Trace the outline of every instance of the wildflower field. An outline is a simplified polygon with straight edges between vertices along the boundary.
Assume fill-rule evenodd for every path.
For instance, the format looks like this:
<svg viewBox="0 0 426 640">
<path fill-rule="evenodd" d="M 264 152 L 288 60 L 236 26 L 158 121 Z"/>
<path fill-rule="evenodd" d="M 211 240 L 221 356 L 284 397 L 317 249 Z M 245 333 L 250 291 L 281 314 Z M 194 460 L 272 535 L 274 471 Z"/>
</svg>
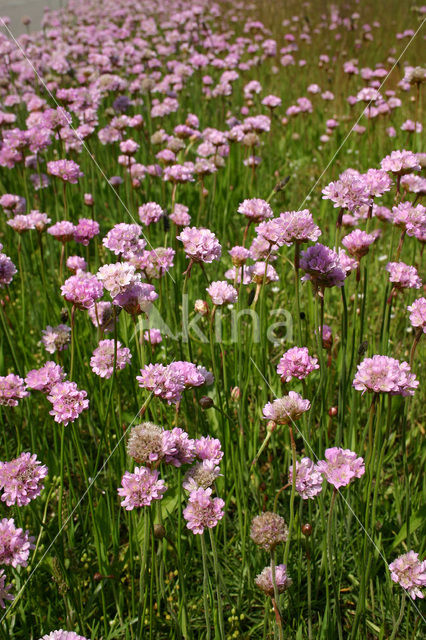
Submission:
<svg viewBox="0 0 426 640">
<path fill-rule="evenodd" d="M 6 16 L 0 25 L 0 638 L 21 640 L 267 640 L 412 640 L 425 638 L 425 414 L 424 371 L 426 312 L 423 251 L 426 238 L 426 156 L 421 147 L 426 77 L 424 51 L 426 6 L 394 0 L 337 2 L 172 0 L 70 0 L 65 9 L 45 12 L 40 32 L 24 19 L 24 34 L 16 37 Z"/>
</svg>

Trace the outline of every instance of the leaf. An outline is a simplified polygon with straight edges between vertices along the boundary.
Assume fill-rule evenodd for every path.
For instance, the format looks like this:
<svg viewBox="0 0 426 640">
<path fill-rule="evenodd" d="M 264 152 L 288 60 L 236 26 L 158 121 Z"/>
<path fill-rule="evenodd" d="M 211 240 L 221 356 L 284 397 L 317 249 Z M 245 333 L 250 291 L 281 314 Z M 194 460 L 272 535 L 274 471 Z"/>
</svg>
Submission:
<svg viewBox="0 0 426 640">
<path fill-rule="evenodd" d="M 413 514 L 410 519 L 410 531 L 411 533 L 415 531 L 425 522 L 426 516 L 426 505 L 424 505 L 419 511 Z M 393 549 L 399 545 L 402 541 L 406 539 L 407 535 L 407 523 L 404 523 L 400 531 L 394 540 L 390 548 Z"/>
</svg>

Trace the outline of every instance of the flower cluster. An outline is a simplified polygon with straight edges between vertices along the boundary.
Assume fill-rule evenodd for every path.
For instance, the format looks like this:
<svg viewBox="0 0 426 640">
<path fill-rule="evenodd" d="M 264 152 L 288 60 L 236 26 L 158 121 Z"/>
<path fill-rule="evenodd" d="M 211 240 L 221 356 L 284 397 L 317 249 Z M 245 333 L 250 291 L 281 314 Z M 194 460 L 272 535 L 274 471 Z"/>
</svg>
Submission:
<svg viewBox="0 0 426 640">
<path fill-rule="evenodd" d="M 15 374 L 9 374 L 6 376 L 0 376 L 0 405 L 13 407 L 18 405 L 19 400 L 29 395 L 28 390 L 26 392 L 24 380 Z"/>
<path fill-rule="evenodd" d="M 261 589 L 267 596 L 274 597 L 274 586 L 271 566 L 267 566 L 263 570 L 255 579 L 255 583 L 259 589 Z M 287 575 L 287 568 L 285 564 L 280 564 L 275 567 L 275 582 L 278 594 L 282 593 L 291 586 L 292 582 L 291 578 Z"/>
<path fill-rule="evenodd" d="M 121 343 L 117 340 L 116 350 L 114 344 L 114 340 L 110 340 L 106 339 L 99 342 L 98 346 L 94 351 L 91 358 L 90 363 L 93 372 L 99 376 L 107 379 L 112 376 L 114 369 L 114 360 L 116 370 L 121 370 L 130 362 L 131 358 L 130 350 L 126 347 L 122 347 Z"/>
<path fill-rule="evenodd" d="M 54 417 L 55 422 L 61 423 L 66 426 L 70 422 L 74 422 L 84 410 L 88 408 L 89 404 L 87 397 L 87 392 L 83 390 L 79 390 L 75 382 L 62 382 L 53 386 L 47 398 L 52 405 L 52 409 L 49 413 Z"/>
<path fill-rule="evenodd" d="M 423 598 L 423 594 L 419 587 L 426 587 L 426 561 L 420 561 L 418 553 L 411 550 L 409 552 L 398 557 L 388 566 L 391 573 L 391 579 L 398 584 L 409 593 L 410 597 L 414 599 L 418 597 Z"/>
<path fill-rule="evenodd" d="M 0 564 L 9 565 L 15 568 L 19 566 L 27 566 L 30 551 L 34 548 L 34 537 L 30 536 L 28 530 L 24 532 L 22 528 L 17 528 L 13 519 L 3 518 L 0 522 Z"/>
<path fill-rule="evenodd" d="M 290 382 L 293 377 L 302 380 L 308 376 L 313 371 L 319 368 L 318 362 L 316 358 L 310 356 L 307 347 L 293 347 L 283 354 L 277 367 L 277 372 L 280 376 L 283 382 Z"/>
<path fill-rule="evenodd" d="M 48 468 L 37 459 L 37 455 L 28 453 L 23 453 L 17 458 L 8 462 L 0 462 L 0 487 L 3 491 L 1 499 L 8 506 L 16 505 L 23 506 L 27 504 L 38 496 L 43 488 L 42 480 L 48 475 Z"/>
<path fill-rule="evenodd" d="M 303 457 L 300 461 L 296 461 L 296 472 L 295 487 L 298 494 L 304 499 L 312 499 L 322 491 L 323 479 L 322 475 L 318 468 L 311 459 L 307 457 Z M 289 483 L 293 483 L 293 466 L 290 464 L 288 477 L 289 479 Z"/>
<path fill-rule="evenodd" d="M 415 390 L 419 384 L 411 370 L 408 362 L 401 362 L 391 357 L 380 355 L 375 355 L 371 358 L 366 358 L 358 365 L 356 374 L 353 383 L 354 388 L 365 393 L 366 391 L 376 393 L 388 393 L 391 395 L 401 395 L 403 396 L 414 395 Z"/>
<path fill-rule="evenodd" d="M 357 456 L 357 454 L 349 450 L 336 447 L 332 447 L 325 450 L 325 460 L 318 461 L 316 468 L 323 475 L 325 479 L 337 489 L 341 487 L 346 486 L 355 478 L 360 478 L 365 472 L 365 468 L 363 458 Z"/>
</svg>

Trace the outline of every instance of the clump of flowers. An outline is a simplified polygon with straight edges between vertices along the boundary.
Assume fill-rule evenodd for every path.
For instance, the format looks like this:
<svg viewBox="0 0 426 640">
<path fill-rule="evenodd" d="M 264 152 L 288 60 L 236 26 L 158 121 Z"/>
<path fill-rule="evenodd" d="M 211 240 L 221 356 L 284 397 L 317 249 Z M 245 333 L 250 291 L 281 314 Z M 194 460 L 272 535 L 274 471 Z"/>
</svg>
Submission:
<svg viewBox="0 0 426 640">
<path fill-rule="evenodd" d="M 297 393 L 291 390 L 289 394 L 272 402 L 267 403 L 263 409 L 263 414 L 264 418 L 272 421 L 277 424 L 283 425 L 288 424 L 301 417 L 303 413 L 309 410 L 310 406 L 309 400 L 303 398 Z"/>
<path fill-rule="evenodd" d="M 138 211 L 139 217 L 142 223 L 147 226 L 152 223 L 156 223 L 163 215 L 163 211 L 160 205 L 154 202 L 148 202 L 141 206 L 140 206 Z"/>
<path fill-rule="evenodd" d="M 114 345 L 114 340 L 105 339 L 100 341 L 97 348 L 93 352 L 90 362 L 91 367 L 93 372 L 101 377 L 107 379 L 112 376 L 114 369 L 115 350 Z M 117 340 L 115 370 L 122 370 L 130 361 L 132 357 L 130 351 L 127 347 L 122 347 L 120 342 Z"/>
<path fill-rule="evenodd" d="M 163 437 L 164 430 L 159 426 L 151 422 L 144 422 L 132 428 L 127 445 L 127 454 L 140 464 L 152 464 L 164 458 Z"/>
<path fill-rule="evenodd" d="M 297 243 L 304 243 L 309 241 L 316 242 L 321 235 L 321 231 L 314 221 L 312 215 L 308 209 L 306 209 L 299 211 L 289 211 L 280 214 L 279 218 L 283 235 L 283 240 L 286 244 Z"/>
<path fill-rule="evenodd" d="M 71 328 L 61 323 L 60 325 L 53 327 L 49 325 L 42 332 L 42 342 L 46 350 L 51 354 L 66 349 L 71 339 Z"/>
<path fill-rule="evenodd" d="M 303 457 L 300 461 L 296 461 L 296 474 L 295 487 L 298 494 L 304 499 L 312 499 L 322 491 L 323 478 L 321 473 L 311 459 L 307 457 Z M 290 485 L 293 480 L 293 466 L 290 464 L 288 477 Z"/>
<path fill-rule="evenodd" d="M 223 500 L 217 497 L 212 498 L 212 490 L 209 486 L 206 490 L 201 487 L 190 493 L 189 499 L 189 503 L 183 511 L 183 515 L 187 523 L 187 528 L 191 530 L 194 534 L 202 534 L 205 528 L 214 528 L 223 517 L 224 513 L 223 509 L 225 504 Z"/>
<path fill-rule="evenodd" d="M 53 386 L 47 398 L 52 405 L 52 409 L 49 413 L 54 417 L 55 422 L 61 423 L 66 426 L 70 422 L 74 422 L 84 410 L 88 408 L 89 404 L 87 397 L 87 392 L 83 390 L 79 390 L 75 382 L 62 382 Z"/>
<path fill-rule="evenodd" d="M 29 392 L 25 388 L 24 380 L 15 374 L 9 374 L 6 376 L 0 376 L 0 405 L 12 407 L 17 406 L 19 400 L 29 395 Z"/>
<path fill-rule="evenodd" d="M 146 243 L 139 238 L 142 230 L 140 226 L 136 224 L 119 223 L 114 226 L 103 239 L 103 245 L 117 255 L 123 254 L 134 251 L 138 251 L 144 247 Z"/>
<path fill-rule="evenodd" d="M 148 313 L 154 301 L 159 297 L 153 285 L 139 282 L 132 283 L 126 289 L 115 296 L 112 303 L 122 308 L 128 313 L 133 316 L 143 313 Z"/>
<path fill-rule="evenodd" d="M 78 271 L 86 271 L 87 267 L 87 263 L 85 259 L 77 255 L 72 255 L 74 256 L 69 256 L 66 262 L 66 264 L 67 268 L 76 273 Z"/>
<path fill-rule="evenodd" d="M 409 593 L 410 597 L 414 599 L 424 597 L 420 587 L 426 587 L 426 561 L 419 561 L 419 554 L 411 550 L 409 552 L 400 556 L 393 561 L 389 566 L 392 581 L 398 584 Z"/>
<path fill-rule="evenodd" d="M 413 302 L 411 305 L 406 308 L 410 311 L 410 321 L 413 327 L 422 331 L 426 334 L 426 298 L 422 297 Z"/>
<path fill-rule="evenodd" d="M 136 274 L 136 271 L 134 266 L 126 262 L 117 262 L 119 263 L 106 264 L 101 267 L 96 274 L 98 279 L 109 293 L 114 298 L 126 290 L 129 285 L 139 282 L 140 276 Z"/>
<path fill-rule="evenodd" d="M 208 229 L 193 227 L 185 227 L 177 237 L 183 244 L 186 256 L 193 262 L 201 263 L 210 263 L 214 260 L 218 260 L 221 255 L 221 247 L 214 233 Z"/>
<path fill-rule="evenodd" d="M 254 543 L 266 551 L 273 551 L 277 545 L 287 540 L 288 534 L 288 528 L 285 522 L 284 518 L 273 512 L 265 512 L 253 518 L 250 531 L 250 536 Z"/>
<path fill-rule="evenodd" d="M 164 458 L 165 462 L 171 464 L 176 467 L 179 467 L 183 464 L 192 463 L 195 457 L 195 443 L 193 439 L 189 438 L 188 434 L 183 429 L 176 427 L 169 431 L 163 431 L 163 444 Z"/>
<path fill-rule="evenodd" d="M 136 377 L 140 387 L 144 388 L 165 400 L 170 404 L 175 404 L 180 401 L 182 393 L 185 388 L 185 381 L 183 375 L 176 372 L 161 364 L 149 364 L 140 371 L 141 375 Z"/>
<path fill-rule="evenodd" d="M 389 273 L 390 282 L 392 282 L 395 288 L 399 289 L 410 288 L 414 288 L 418 289 L 421 287 L 422 283 L 415 267 L 408 265 L 403 262 L 390 262 L 386 265 L 386 269 Z"/>
<path fill-rule="evenodd" d="M 337 489 L 341 487 L 346 486 L 355 478 L 360 478 L 365 472 L 364 460 L 355 453 L 350 450 L 336 447 L 332 447 L 325 450 L 325 460 L 319 460 L 316 466 L 318 471 L 323 474 L 325 479 Z"/>
<path fill-rule="evenodd" d="M 273 216 L 273 212 L 269 204 L 265 201 L 261 199 L 257 198 L 244 200 L 238 207 L 238 212 L 246 217 L 248 221 L 253 223 L 260 222 L 264 220 Z"/>
<path fill-rule="evenodd" d="M 30 501 L 36 498 L 44 487 L 43 480 L 47 475 L 48 471 L 47 467 L 37 460 L 37 455 L 26 452 L 21 454 L 18 458 L 7 462 L 0 462 L 0 489 L 4 491 L 1 499 L 8 506 L 16 505 L 21 506 L 27 505 Z"/>
<path fill-rule="evenodd" d="M 17 528 L 13 519 L 3 518 L 0 522 L 0 564 L 6 565 L 10 565 L 15 568 L 19 566 L 27 567 L 30 550 L 34 549 L 34 537 L 29 535 L 28 529 L 24 532 L 22 528 Z"/>
<path fill-rule="evenodd" d="M 47 171 L 49 175 L 55 176 L 61 179 L 65 182 L 68 182 L 74 184 L 78 183 L 78 179 L 84 175 L 80 168 L 78 164 L 71 160 L 60 159 L 55 161 L 49 161 L 47 164 Z"/>
<path fill-rule="evenodd" d="M 67 220 L 63 220 L 56 223 L 47 229 L 47 233 L 63 243 L 71 241 L 74 237 L 76 229 L 75 225 Z"/>
<path fill-rule="evenodd" d="M 17 273 L 17 269 L 11 259 L 4 253 L 0 252 L 0 287 L 2 288 L 10 284 L 13 280 L 13 276 Z"/>
<path fill-rule="evenodd" d="M 419 170 L 421 168 L 416 156 L 413 152 L 405 150 L 398 150 L 393 152 L 381 160 L 381 168 L 385 171 L 390 172 L 399 176 Z"/>
<path fill-rule="evenodd" d="M 401 362 L 391 357 L 380 355 L 375 355 L 371 358 L 366 358 L 358 365 L 353 384 L 354 388 L 365 393 L 366 391 L 376 393 L 388 393 L 391 395 L 401 395 L 403 396 L 414 395 L 415 390 L 419 384 L 415 375 L 411 372 L 410 365 L 406 362 Z"/>
<path fill-rule="evenodd" d="M 82 245 L 87 246 L 92 238 L 99 234 L 100 228 L 98 222 L 89 218 L 80 218 L 75 228 L 74 235 L 74 240 Z"/>
<path fill-rule="evenodd" d="M 153 500 L 158 500 L 162 498 L 166 488 L 164 480 L 159 479 L 159 474 L 157 470 L 151 470 L 145 467 L 136 467 L 133 473 L 126 471 L 122 478 L 122 486 L 117 489 L 119 495 L 125 499 L 120 504 L 129 511 L 141 507 L 150 505 Z"/>
<path fill-rule="evenodd" d="M 209 287 L 206 290 L 212 299 L 213 304 L 216 306 L 221 306 L 225 304 L 232 304 L 236 302 L 238 297 L 238 293 L 236 289 L 225 281 L 216 281 L 211 283 Z"/>
<path fill-rule="evenodd" d="M 301 253 L 300 260 L 300 266 L 307 274 L 303 276 L 302 281 L 311 280 L 316 289 L 323 289 L 324 287 L 343 286 L 346 275 L 341 266 L 338 254 L 331 249 L 319 243 L 317 243 Z"/>
<path fill-rule="evenodd" d="M 283 382 L 290 382 L 293 377 L 302 380 L 308 376 L 313 371 L 319 368 L 318 362 L 316 358 L 310 356 L 307 347 L 293 347 L 283 354 L 277 367 L 277 372 L 280 376 Z"/>
<path fill-rule="evenodd" d="M 274 595 L 274 587 L 272 573 L 272 566 L 266 566 L 261 573 L 256 576 L 255 581 L 256 586 L 264 592 L 264 593 L 272 598 Z M 291 578 L 287 575 L 287 568 L 285 564 L 280 564 L 275 567 L 275 581 L 278 594 L 282 593 L 291 586 L 292 582 Z"/>
<path fill-rule="evenodd" d="M 375 237 L 371 234 L 365 233 L 367 232 L 357 229 L 350 233 L 342 239 L 342 243 L 345 247 L 349 254 L 354 257 L 358 260 L 367 254 L 370 246 L 375 240 Z"/>
<path fill-rule="evenodd" d="M 203 460 L 202 462 L 198 462 L 186 472 L 182 485 L 186 491 L 191 492 L 200 488 L 206 489 L 212 486 L 217 478 L 220 474 L 220 468 L 214 461 L 208 460 Z"/>
<path fill-rule="evenodd" d="M 53 361 L 47 361 L 45 365 L 39 369 L 34 369 L 29 371 L 25 379 L 25 382 L 28 388 L 40 391 L 43 393 L 49 393 L 52 387 L 56 384 L 63 381 L 66 375 L 62 367 Z"/>
<path fill-rule="evenodd" d="M 79 273 L 68 278 L 61 287 L 61 292 L 65 299 L 80 309 L 88 309 L 93 306 L 95 302 L 101 298 L 103 294 L 103 286 L 96 276 L 85 272 L 79 272 Z"/>
</svg>

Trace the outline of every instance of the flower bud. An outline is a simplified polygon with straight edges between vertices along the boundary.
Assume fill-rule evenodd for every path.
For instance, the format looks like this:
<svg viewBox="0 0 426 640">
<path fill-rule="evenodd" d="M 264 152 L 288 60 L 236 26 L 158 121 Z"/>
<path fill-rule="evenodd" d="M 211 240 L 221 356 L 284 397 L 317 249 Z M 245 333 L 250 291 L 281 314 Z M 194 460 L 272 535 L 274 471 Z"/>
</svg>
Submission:
<svg viewBox="0 0 426 640">
<path fill-rule="evenodd" d="M 236 387 L 231 388 L 231 400 L 235 402 L 236 402 L 240 399 L 241 393 L 240 389 L 237 385 Z"/>
<path fill-rule="evenodd" d="M 307 537 L 311 536 L 312 532 L 312 526 L 308 523 L 307 523 L 303 525 L 301 529 L 304 536 Z"/>
<path fill-rule="evenodd" d="M 205 300 L 197 299 L 195 302 L 194 306 L 194 310 L 198 313 L 203 316 L 207 315 L 209 311 L 209 308 L 207 303 Z"/>
<path fill-rule="evenodd" d="M 208 396 L 202 396 L 199 401 L 201 408 L 205 410 L 210 408 L 212 407 L 214 403 L 212 398 Z"/>
<path fill-rule="evenodd" d="M 158 524 L 154 524 L 153 531 L 155 540 L 156 539 L 162 540 L 165 536 L 165 530 L 164 525 L 156 523 Z"/>
<path fill-rule="evenodd" d="M 329 409 L 328 413 L 330 417 L 334 417 L 337 416 L 338 412 L 338 408 L 335 406 L 334 406 Z"/>
</svg>

